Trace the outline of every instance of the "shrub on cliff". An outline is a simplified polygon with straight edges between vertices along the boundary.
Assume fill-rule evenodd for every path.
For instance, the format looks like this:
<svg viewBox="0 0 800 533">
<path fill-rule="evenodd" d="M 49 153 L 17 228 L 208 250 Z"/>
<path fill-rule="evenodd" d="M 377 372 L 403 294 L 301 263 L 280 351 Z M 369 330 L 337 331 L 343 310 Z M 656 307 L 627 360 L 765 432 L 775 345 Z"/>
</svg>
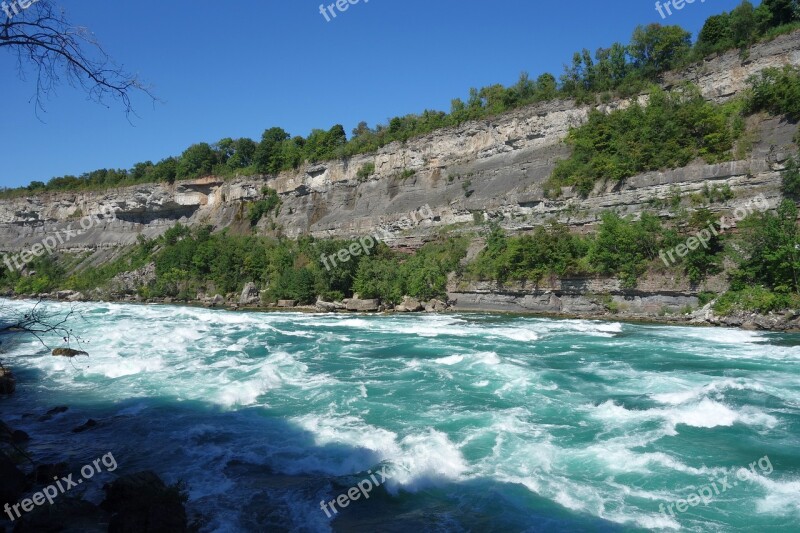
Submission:
<svg viewBox="0 0 800 533">
<path fill-rule="evenodd" d="M 586 273 L 590 270 L 585 261 L 591 239 L 571 233 L 567 226 L 553 222 L 547 227 L 537 227 L 533 234 L 507 238 L 499 227 L 493 227 L 487 240 L 487 246 L 469 267 L 468 271 L 471 277 L 479 279 L 490 279 L 504 282 L 508 280 L 523 281 L 538 281 L 548 275 L 565 276 Z"/>
<path fill-rule="evenodd" d="M 784 115 L 792 121 L 800 121 L 800 68 L 786 65 L 783 69 L 771 68 L 766 69 L 749 80 L 752 87 L 748 103 L 748 107 L 751 112 L 760 111 L 766 111 L 774 115 Z"/>
<path fill-rule="evenodd" d="M 688 85 L 669 93 L 657 88 L 652 91 L 647 106 L 634 103 L 629 107 L 606 114 L 596 109 L 591 112 L 587 123 L 571 130 L 566 141 L 573 149 L 571 156 L 557 164 L 546 187 L 549 193 L 557 196 L 561 186 L 574 186 L 582 195 L 588 195 L 598 181 L 607 180 L 618 181 L 642 172 L 682 167 L 700 156 L 709 161 L 719 161 L 729 157 L 734 142 L 740 133 L 741 123 L 735 120 L 735 106 L 720 106 L 707 102 L 696 87 Z"/>
<path fill-rule="evenodd" d="M 265 216 L 279 209 L 281 202 L 280 198 L 275 190 L 264 186 L 262 193 L 263 198 L 250 204 L 248 208 L 248 218 L 251 226 L 255 226 Z"/>
<path fill-rule="evenodd" d="M 646 270 L 651 260 L 658 256 L 662 231 L 659 219 L 647 213 L 642 214 L 641 219 L 636 221 L 623 218 L 612 212 L 607 212 L 602 215 L 602 222 L 589 251 L 588 260 L 599 273 L 619 276 L 623 287 L 631 288 L 636 286 L 637 280 Z"/>
<path fill-rule="evenodd" d="M 739 245 L 742 250 L 743 259 L 732 277 L 732 290 L 741 290 L 749 286 L 760 285 L 780 293 L 800 293 L 800 232 L 797 226 L 798 210 L 793 200 L 784 200 L 776 212 L 756 213 L 739 223 L 741 234 Z"/>
</svg>

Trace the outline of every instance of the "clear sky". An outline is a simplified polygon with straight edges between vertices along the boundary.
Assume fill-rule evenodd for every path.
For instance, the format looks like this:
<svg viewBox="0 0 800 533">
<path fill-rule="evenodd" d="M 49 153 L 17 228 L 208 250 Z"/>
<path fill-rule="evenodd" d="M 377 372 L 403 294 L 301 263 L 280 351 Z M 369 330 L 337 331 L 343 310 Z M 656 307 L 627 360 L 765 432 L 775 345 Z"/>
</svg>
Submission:
<svg viewBox="0 0 800 533">
<path fill-rule="evenodd" d="M 279 125 L 294 135 L 307 135 L 311 129 L 343 124 L 348 134 L 361 119 L 373 125 L 393 116 L 433 109 L 449 111 L 451 98 L 467 96 L 470 87 L 514 83 L 522 70 L 534 76 L 549 70 L 558 76 L 575 51 L 585 47 L 593 51 L 616 41 L 627 43 L 635 25 L 656 22 L 678 24 L 696 34 L 708 16 L 735 7 L 740 0 L 697 0 L 663 21 L 652 0 L 578 1 L 500 0 L 363 0 L 329 22 L 319 12 L 320 0 L 113 0 L 54 0 L 65 8 L 72 23 L 89 27 L 116 61 L 148 82 L 161 101 L 153 105 L 142 97 L 136 100 L 137 115 L 129 122 L 118 104 L 107 108 L 88 101 L 84 93 L 64 85 L 46 103 L 46 113 L 37 116 L 32 99 L 35 78 L 20 81 L 12 55 L 0 52 L 4 127 L 0 128 L 0 186 L 17 186 L 66 174 L 76 175 L 99 168 L 129 168 L 136 162 L 178 155 L 191 143 L 246 136 L 258 140 L 264 129 Z"/>
</svg>

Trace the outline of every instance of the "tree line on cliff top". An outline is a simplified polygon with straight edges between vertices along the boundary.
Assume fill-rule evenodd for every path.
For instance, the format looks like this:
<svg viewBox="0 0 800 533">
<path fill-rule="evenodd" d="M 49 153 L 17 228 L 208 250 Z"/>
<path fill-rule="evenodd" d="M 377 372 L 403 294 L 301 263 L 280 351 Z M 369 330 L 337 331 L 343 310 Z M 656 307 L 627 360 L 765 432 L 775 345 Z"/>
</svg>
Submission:
<svg viewBox="0 0 800 533">
<path fill-rule="evenodd" d="M 22 195 L 40 191 L 96 189 L 150 182 L 169 182 L 212 175 L 223 177 L 253 174 L 275 174 L 283 170 L 297 168 L 306 161 L 312 163 L 371 152 L 393 142 L 404 142 L 412 138 L 435 130 L 494 115 L 529 104 L 563 98 L 571 98 L 583 103 L 640 93 L 667 71 L 685 66 L 715 53 L 739 47 L 744 54 L 749 46 L 762 39 L 774 37 L 800 27 L 800 0 L 765 0 L 757 7 L 745 0 L 735 10 L 708 18 L 693 45 L 691 34 L 680 27 L 655 24 L 637 27 L 627 45 L 618 42 L 592 53 L 586 49 L 576 52 L 560 78 L 546 72 L 534 79 L 524 72 L 515 84 L 507 87 L 500 84 L 470 90 L 468 99 L 454 98 L 449 112 L 427 110 L 422 113 L 396 117 L 374 127 L 362 122 L 353 130 L 349 140 L 343 126 L 337 124 L 327 130 L 315 129 L 306 137 L 291 135 L 279 126 L 267 129 L 260 140 L 225 138 L 213 144 L 203 142 L 190 146 L 180 156 L 167 158 L 158 162 L 147 161 L 135 164 L 131 169 L 101 169 L 80 175 L 55 177 L 47 182 L 35 181 L 28 186 L 1 192 L 4 196 Z"/>
</svg>

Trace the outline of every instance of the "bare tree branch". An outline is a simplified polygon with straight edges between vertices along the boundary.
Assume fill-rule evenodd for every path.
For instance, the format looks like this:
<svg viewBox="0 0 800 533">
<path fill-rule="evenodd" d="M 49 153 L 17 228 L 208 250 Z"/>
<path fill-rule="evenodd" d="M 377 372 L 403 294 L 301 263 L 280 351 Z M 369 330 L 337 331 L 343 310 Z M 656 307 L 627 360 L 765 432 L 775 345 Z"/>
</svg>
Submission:
<svg viewBox="0 0 800 533">
<path fill-rule="evenodd" d="M 152 100 L 157 100 L 150 90 L 136 77 L 115 64 L 89 30 L 83 27 L 73 26 L 67 21 L 64 11 L 53 7 L 52 0 L 39 0 L 39 2 L 0 23 L 0 48 L 17 55 L 18 73 L 21 79 L 25 79 L 26 70 L 32 69 L 36 77 L 35 101 L 37 110 L 44 110 L 43 102 L 62 82 L 62 75 L 71 86 L 83 89 L 93 101 L 105 105 L 106 100 L 111 99 L 121 102 L 127 116 L 134 113 L 131 97 L 134 92 L 143 93 Z"/>
<path fill-rule="evenodd" d="M 45 336 L 57 334 L 69 348 L 71 343 L 83 343 L 89 341 L 84 341 L 78 336 L 74 334 L 73 330 L 68 323 L 75 318 L 76 312 L 74 306 L 65 312 L 54 312 L 46 311 L 41 305 L 41 299 L 31 309 L 26 311 L 11 309 L 6 306 L 0 307 L 0 338 L 6 335 L 15 334 L 25 334 L 34 336 L 45 348 L 50 349 L 45 340 Z M 0 361 L 0 368 L 3 368 L 2 361 Z"/>
</svg>

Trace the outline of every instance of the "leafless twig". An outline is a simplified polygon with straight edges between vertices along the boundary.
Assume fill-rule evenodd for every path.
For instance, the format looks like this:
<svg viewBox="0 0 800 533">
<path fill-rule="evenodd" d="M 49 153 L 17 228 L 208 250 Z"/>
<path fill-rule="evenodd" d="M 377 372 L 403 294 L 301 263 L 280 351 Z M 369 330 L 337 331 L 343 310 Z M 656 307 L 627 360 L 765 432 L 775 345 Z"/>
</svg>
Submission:
<svg viewBox="0 0 800 533">
<path fill-rule="evenodd" d="M 32 70 L 36 78 L 36 91 L 34 97 L 37 110 L 44 110 L 43 101 L 62 81 L 62 75 L 70 85 L 82 88 L 92 100 L 104 105 L 108 98 L 119 101 L 123 107 L 127 116 L 134 113 L 131 97 L 134 92 L 141 92 L 155 102 L 155 95 L 134 75 L 129 73 L 115 63 L 87 28 L 70 25 L 63 10 L 54 8 L 51 0 L 40 0 L 39 2 L 0 23 L 0 48 L 16 54 L 19 75 L 23 80 L 28 69 Z"/>
</svg>

